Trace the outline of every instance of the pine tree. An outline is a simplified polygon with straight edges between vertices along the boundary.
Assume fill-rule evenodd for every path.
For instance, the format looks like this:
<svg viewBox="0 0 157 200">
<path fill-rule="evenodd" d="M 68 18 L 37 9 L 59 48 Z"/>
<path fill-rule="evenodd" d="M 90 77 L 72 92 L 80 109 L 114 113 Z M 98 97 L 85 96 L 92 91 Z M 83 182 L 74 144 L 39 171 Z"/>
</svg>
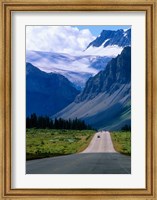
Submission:
<svg viewBox="0 0 157 200">
<path fill-rule="evenodd" d="M 91 130 L 92 128 L 91 126 L 86 124 L 85 121 L 83 121 L 79 119 L 76 118 L 72 120 L 72 119 L 65 120 L 65 119 L 60 118 L 58 119 L 56 118 L 53 120 L 47 116 L 36 116 L 36 114 L 34 113 L 30 115 L 32 116 L 26 118 L 26 128 L 31 128 L 44 129 L 48 128 L 49 129 L 62 129 L 79 130 L 87 130 L 87 129 Z M 126 125 L 125 128 L 126 130 Z"/>
</svg>

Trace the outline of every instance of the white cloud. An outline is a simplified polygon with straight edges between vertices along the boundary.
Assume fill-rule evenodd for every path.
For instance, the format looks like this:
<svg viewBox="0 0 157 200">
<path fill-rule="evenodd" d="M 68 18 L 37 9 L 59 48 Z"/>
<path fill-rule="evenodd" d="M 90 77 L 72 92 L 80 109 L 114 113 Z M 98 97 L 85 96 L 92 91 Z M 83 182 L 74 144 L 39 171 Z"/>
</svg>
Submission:
<svg viewBox="0 0 157 200">
<path fill-rule="evenodd" d="M 26 49 L 29 50 L 39 51 L 54 52 L 66 53 L 70 54 L 74 54 L 84 50 L 92 40 L 96 39 L 88 29 L 79 30 L 77 27 L 65 26 L 27 26 L 26 31 Z"/>
</svg>

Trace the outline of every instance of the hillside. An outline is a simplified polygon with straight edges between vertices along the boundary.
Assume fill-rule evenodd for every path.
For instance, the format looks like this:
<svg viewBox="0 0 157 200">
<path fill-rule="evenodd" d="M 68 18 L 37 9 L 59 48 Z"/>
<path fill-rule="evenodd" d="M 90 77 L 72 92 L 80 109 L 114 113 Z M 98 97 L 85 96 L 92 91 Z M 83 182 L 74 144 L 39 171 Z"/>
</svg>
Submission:
<svg viewBox="0 0 157 200">
<path fill-rule="evenodd" d="M 52 117 L 73 118 L 77 117 L 84 120 L 89 124 L 90 124 L 96 128 L 101 129 L 115 130 L 119 129 L 126 124 L 130 125 L 131 121 L 131 47 L 125 47 L 121 54 L 114 58 L 109 62 L 104 70 L 100 72 L 96 75 L 88 80 L 83 91 L 76 97 L 75 101 L 68 106 L 64 109 Z"/>
<path fill-rule="evenodd" d="M 28 116 L 33 113 L 35 113 L 38 115 L 46 115 L 50 116 L 54 114 L 62 109 L 72 102 L 78 94 L 79 93 L 68 79 L 63 76 L 59 74 L 51 73 L 47 73 L 40 70 L 31 64 L 30 63 L 26 63 L 26 115 Z"/>
</svg>

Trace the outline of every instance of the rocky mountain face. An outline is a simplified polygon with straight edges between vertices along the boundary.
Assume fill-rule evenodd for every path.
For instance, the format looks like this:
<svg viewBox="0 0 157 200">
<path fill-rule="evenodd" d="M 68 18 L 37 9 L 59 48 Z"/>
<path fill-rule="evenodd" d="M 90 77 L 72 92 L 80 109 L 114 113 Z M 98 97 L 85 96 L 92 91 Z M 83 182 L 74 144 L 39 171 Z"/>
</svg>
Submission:
<svg viewBox="0 0 157 200">
<path fill-rule="evenodd" d="M 91 46 L 96 47 L 100 47 L 102 44 L 104 48 L 108 46 L 111 46 L 116 45 L 120 47 L 124 47 L 132 45 L 131 44 L 131 29 L 126 30 L 126 31 L 122 29 L 120 29 L 116 31 L 110 30 L 103 30 L 100 35 L 99 37 L 98 37 L 88 45 L 87 49 Z"/>
<path fill-rule="evenodd" d="M 76 99 L 75 102 L 79 102 L 84 100 L 88 100 L 93 98 L 97 96 L 100 93 L 106 92 L 111 94 L 116 90 L 117 90 L 120 85 L 130 83 L 131 73 L 131 56 L 130 58 L 131 53 L 131 49 L 130 47 L 126 47 L 122 52 L 120 56 L 119 54 L 116 58 L 113 58 L 108 64 L 105 70 L 103 71 L 101 71 L 96 75 L 88 80 L 84 89 Z"/>
<path fill-rule="evenodd" d="M 126 124 L 130 125 L 131 121 L 131 47 L 125 47 L 121 54 L 114 58 L 109 62 L 104 70 L 100 72 L 96 75 L 88 80 L 83 91 L 77 96 L 74 102 L 58 113 L 53 117 L 72 118 L 78 117 L 76 118 L 84 119 L 88 123 L 92 125 L 96 128 L 102 129 L 115 130 L 119 129 Z"/>
<path fill-rule="evenodd" d="M 89 55 L 95 55 L 104 56 L 112 58 L 115 57 L 122 52 L 123 48 L 131 45 L 131 29 L 125 30 L 119 29 L 121 30 L 112 31 L 114 30 L 103 30 L 99 36 L 93 41 L 89 44 L 84 52 L 84 54 Z"/>
<path fill-rule="evenodd" d="M 67 54 L 51 52 L 31 51 L 27 51 L 26 54 L 26 61 L 39 68 L 39 69 L 48 73 L 51 73 L 49 72 L 60 74 L 67 78 L 70 82 L 72 82 L 77 89 L 81 89 L 84 88 L 85 84 L 88 79 L 96 74 L 101 70 L 104 69 L 107 64 L 111 59 L 111 58 L 103 56 L 103 57 L 99 56 L 81 55 L 76 56 Z"/>
<path fill-rule="evenodd" d="M 121 29 L 116 31 L 107 30 L 103 30 L 100 35 L 95 40 L 91 42 L 85 50 L 78 55 L 71 55 L 63 53 L 52 52 L 30 51 L 26 51 L 26 61 L 37 67 L 41 70 L 47 72 L 57 73 L 62 75 L 67 78 L 70 82 L 74 83 L 74 86 L 78 89 L 82 90 L 84 87 L 87 80 L 91 77 L 97 74 L 100 70 L 104 70 L 108 62 L 114 57 L 121 53 L 124 47 L 131 45 L 131 28 L 126 31 Z"/>
<path fill-rule="evenodd" d="M 36 67 L 29 63 L 26 63 L 26 115 L 28 116 L 33 113 L 35 113 L 38 115 L 46 115 L 50 116 L 54 114 L 62 109 L 72 102 L 78 94 L 79 92 L 75 88 L 70 81 L 63 76 L 59 74 L 50 73 L 46 73 L 40 70 Z"/>
</svg>

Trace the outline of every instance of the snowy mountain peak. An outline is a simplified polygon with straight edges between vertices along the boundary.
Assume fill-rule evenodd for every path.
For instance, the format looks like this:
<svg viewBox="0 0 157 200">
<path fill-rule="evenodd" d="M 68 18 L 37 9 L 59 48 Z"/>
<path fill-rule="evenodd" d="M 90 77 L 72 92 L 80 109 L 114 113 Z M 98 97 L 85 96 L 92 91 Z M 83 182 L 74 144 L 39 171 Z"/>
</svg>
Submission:
<svg viewBox="0 0 157 200">
<path fill-rule="evenodd" d="M 31 51 L 27 51 L 26 54 L 26 60 L 29 64 L 30 63 L 38 68 L 42 71 L 49 73 L 51 72 L 63 75 L 65 77 L 69 80 L 75 85 L 77 89 L 82 89 L 84 86 L 89 77 L 93 76 L 99 72 L 99 71 L 104 69 L 107 64 L 111 59 L 112 58 L 97 56 L 92 56 L 82 55 L 77 56 L 59 53 L 51 52 Z M 32 70 L 30 66 L 30 69 L 27 69 L 27 73 L 29 73 L 29 70 Z"/>
<path fill-rule="evenodd" d="M 101 46 L 106 47 L 110 45 L 116 45 L 120 47 L 122 47 L 129 46 L 131 42 L 131 29 L 126 30 L 120 29 L 116 31 L 110 30 L 103 30 L 100 35 L 101 36 L 99 36 L 93 41 L 88 45 L 87 49 L 91 46 L 95 47 L 99 47 Z"/>
<path fill-rule="evenodd" d="M 99 36 L 89 44 L 84 52 L 87 55 L 97 55 L 113 57 L 118 56 L 116 55 L 120 54 L 124 47 L 132 45 L 131 44 L 131 29 L 123 30 L 124 29 L 120 29 L 116 31 L 112 30 L 103 30 Z"/>
<path fill-rule="evenodd" d="M 125 46 L 130 46 L 131 42 L 131 29 L 125 30 L 121 29 L 116 31 L 110 30 L 103 30 L 97 38 L 89 44 L 86 50 L 77 55 L 72 54 L 52 52 L 32 51 L 26 51 L 26 61 L 30 63 L 38 68 L 43 71 L 47 72 L 51 72 L 63 75 L 65 77 L 73 83 L 78 90 L 83 89 L 87 80 L 91 77 L 97 74 L 99 71 L 104 70 L 108 62 L 122 52 Z M 27 73 L 32 69 L 30 68 Z"/>
</svg>

